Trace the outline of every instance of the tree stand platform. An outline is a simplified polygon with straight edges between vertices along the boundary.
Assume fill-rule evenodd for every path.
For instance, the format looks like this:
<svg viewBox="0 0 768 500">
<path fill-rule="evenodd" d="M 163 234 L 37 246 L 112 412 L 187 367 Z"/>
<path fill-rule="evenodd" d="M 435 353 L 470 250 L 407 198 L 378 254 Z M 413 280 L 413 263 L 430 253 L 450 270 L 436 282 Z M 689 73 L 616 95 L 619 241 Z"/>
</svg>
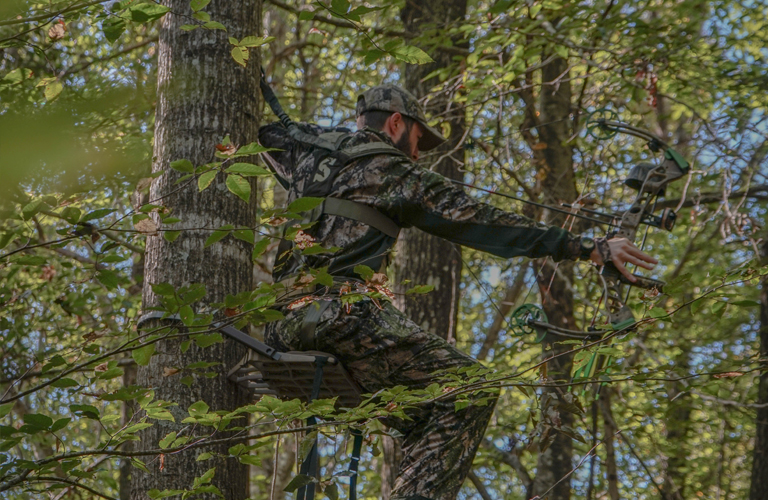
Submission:
<svg viewBox="0 0 768 500">
<path fill-rule="evenodd" d="M 245 357 L 228 372 L 228 378 L 258 399 L 263 395 L 271 395 L 285 400 L 298 399 L 305 403 L 318 399 L 328 399 L 336 397 L 338 407 L 355 408 L 361 401 L 361 390 L 336 358 L 330 354 L 317 351 L 299 351 L 281 352 L 231 326 L 219 325 L 213 327 L 226 336 L 246 346 L 249 350 Z M 362 446 L 362 434 L 358 431 L 352 431 L 354 438 L 350 467 L 350 500 L 355 500 L 358 465 Z M 311 477 L 317 476 L 319 454 L 317 435 L 313 444 L 298 473 Z M 315 483 L 311 482 L 298 490 L 296 500 L 315 500 Z M 180 321 L 179 315 L 167 316 L 157 312 L 144 315 L 139 319 L 139 327 L 149 319 L 162 319 Z M 307 426 L 313 426 L 318 422 L 313 415 L 307 419 Z"/>
</svg>

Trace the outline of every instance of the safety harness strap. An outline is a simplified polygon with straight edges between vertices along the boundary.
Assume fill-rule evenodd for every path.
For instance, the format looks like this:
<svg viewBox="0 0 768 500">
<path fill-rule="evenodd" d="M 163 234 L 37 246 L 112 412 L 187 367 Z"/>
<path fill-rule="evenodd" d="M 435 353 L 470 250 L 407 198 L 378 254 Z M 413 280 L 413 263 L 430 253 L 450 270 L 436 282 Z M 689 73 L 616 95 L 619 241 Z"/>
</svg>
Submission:
<svg viewBox="0 0 768 500">
<path fill-rule="evenodd" d="M 321 301 L 316 301 L 307 306 L 308 310 L 302 323 L 299 336 L 300 350 L 315 350 L 315 331 L 318 323 L 323 313 L 328 307 L 331 301 L 323 300 Z"/>
<path fill-rule="evenodd" d="M 341 216 L 362 222 L 374 228 L 391 237 L 396 239 L 399 234 L 400 228 L 394 221 L 377 210 L 369 206 L 349 200 L 334 198 L 326 198 L 323 207 L 323 213 L 333 215 Z"/>
</svg>

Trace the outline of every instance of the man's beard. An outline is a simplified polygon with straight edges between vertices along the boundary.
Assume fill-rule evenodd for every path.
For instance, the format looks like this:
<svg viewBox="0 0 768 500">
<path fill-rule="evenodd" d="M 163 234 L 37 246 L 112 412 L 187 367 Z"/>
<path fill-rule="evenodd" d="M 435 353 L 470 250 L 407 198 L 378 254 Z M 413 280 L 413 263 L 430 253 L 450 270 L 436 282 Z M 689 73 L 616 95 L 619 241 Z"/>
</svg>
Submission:
<svg viewBox="0 0 768 500">
<path fill-rule="evenodd" d="M 407 123 L 404 132 L 398 140 L 394 142 L 395 147 L 404 153 L 410 158 L 412 151 L 412 146 L 410 140 L 412 125 L 411 123 Z"/>
</svg>

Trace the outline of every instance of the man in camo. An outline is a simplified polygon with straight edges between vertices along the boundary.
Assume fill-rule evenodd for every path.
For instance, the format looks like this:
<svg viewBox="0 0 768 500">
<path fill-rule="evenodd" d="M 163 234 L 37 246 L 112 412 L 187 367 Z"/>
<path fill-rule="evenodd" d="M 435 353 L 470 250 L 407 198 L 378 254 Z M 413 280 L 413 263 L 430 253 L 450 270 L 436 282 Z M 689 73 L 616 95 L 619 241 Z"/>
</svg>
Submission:
<svg viewBox="0 0 768 500">
<path fill-rule="evenodd" d="M 445 139 L 429 125 L 418 101 L 408 92 L 396 86 L 377 86 L 363 93 L 357 102 L 358 132 L 349 134 L 345 147 L 379 141 L 394 146 L 407 155 L 381 154 L 352 161 L 337 174 L 329 196 L 350 200 L 375 208 L 402 227 L 415 227 L 450 241 L 507 258 L 522 256 L 533 258 L 551 256 L 554 260 L 588 258 L 599 264 L 610 259 L 624 272 L 625 261 L 649 268 L 656 262 L 625 240 L 600 241 L 586 251 L 582 239 L 561 228 L 547 226 L 517 214 L 503 211 L 474 199 L 444 177 L 417 165 L 418 152 L 434 148 Z M 364 391 L 373 393 L 381 389 L 399 385 L 423 389 L 435 381 L 437 371 L 474 365 L 476 361 L 431 332 L 424 331 L 387 302 L 362 301 L 346 306 L 337 299 L 331 300 L 315 328 L 315 348 L 336 355 Z M 404 434 L 403 458 L 391 496 L 392 500 L 454 500 L 467 474 L 494 408 L 492 404 L 472 404 L 458 411 L 450 398 L 409 410 L 410 421 L 391 419 L 388 423 Z M 364 223 L 347 217 L 324 214 L 310 231 L 315 242 L 326 248 L 339 247 L 338 252 L 304 257 L 300 261 L 291 253 L 277 263 L 274 275 L 278 281 L 324 267 L 338 280 L 359 279 L 352 269 L 359 263 L 379 270 L 395 239 Z M 315 170 L 315 148 L 292 139 L 282 125 L 275 123 L 260 128 L 261 145 L 282 150 L 271 154 L 270 165 L 289 187 L 289 202 L 303 195 Z M 300 331 L 310 307 L 283 308 L 286 319 L 267 325 L 266 342 L 281 350 L 300 350 Z M 316 134 L 328 131 L 317 126 L 301 124 L 303 131 Z"/>
</svg>

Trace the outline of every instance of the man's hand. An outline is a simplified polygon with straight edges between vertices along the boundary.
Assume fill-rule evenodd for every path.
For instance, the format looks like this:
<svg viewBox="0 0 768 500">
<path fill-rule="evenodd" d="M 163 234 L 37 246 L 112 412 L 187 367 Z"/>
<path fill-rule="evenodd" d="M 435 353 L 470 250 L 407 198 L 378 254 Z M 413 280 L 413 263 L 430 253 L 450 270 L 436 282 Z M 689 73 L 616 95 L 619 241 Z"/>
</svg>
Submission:
<svg viewBox="0 0 768 500">
<path fill-rule="evenodd" d="M 636 282 L 636 279 L 629 270 L 626 269 L 625 265 L 631 263 L 649 270 L 653 269 L 658 262 L 657 260 L 641 251 L 631 242 L 625 238 L 614 238 L 606 242 L 610 252 L 610 260 L 620 273 L 626 277 L 631 282 Z M 589 258 L 597 265 L 604 265 L 603 258 L 600 252 L 595 248 Z"/>
</svg>

